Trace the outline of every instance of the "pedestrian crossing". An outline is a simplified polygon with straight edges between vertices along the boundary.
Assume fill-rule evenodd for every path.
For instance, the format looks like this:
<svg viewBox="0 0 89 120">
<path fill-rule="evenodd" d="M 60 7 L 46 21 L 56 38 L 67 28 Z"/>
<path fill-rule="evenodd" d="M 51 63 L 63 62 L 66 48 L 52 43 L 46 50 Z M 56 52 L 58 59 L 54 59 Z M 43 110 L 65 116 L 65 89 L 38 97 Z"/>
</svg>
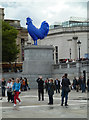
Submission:
<svg viewBox="0 0 89 120">
<path fill-rule="evenodd" d="M 23 105 L 23 101 L 22 100 L 22 104 L 19 106 L 20 105 L 16 105 L 20 108 L 18 109 L 22 109 L 25 108 L 23 109 L 28 108 L 34 108 L 47 107 L 49 106 L 45 101 L 43 102 L 44 104 L 41 103 L 40 105 L 39 101 L 37 105 L 31 104 L 33 105 Z M 82 105 L 86 107 L 87 107 L 87 100 L 77 100 L 69 99 L 69 106 L 75 106 Z M 19 97 L 23 100 L 23 98 L 34 98 L 34 99 L 38 97 L 39 96 L 33 95 L 23 95 L 25 96 L 21 96 Z M 13 104 L 11 102 L 12 106 L 11 105 L 9 106 L 0 106 L 0 108 L 7 109 L 12 109 L 13 108 Z M 3 103 L 7 102 L 7 97 L 4 97 L 1 101 L 0 99 L 0 103 Z M 54 97 L 54 101 L 58 100 L 61 101 L 61 98 L 58 97 Z M 58 106 L 59 107 L 60 106 L 60 102 L 56 104 L 51 105 L 54 107 Z M 46 95 L 45 99 L 47 102 L 48 97 Z M 24 100 L 24 102 L 25 102 L 25 101 Z"/>
</svg>

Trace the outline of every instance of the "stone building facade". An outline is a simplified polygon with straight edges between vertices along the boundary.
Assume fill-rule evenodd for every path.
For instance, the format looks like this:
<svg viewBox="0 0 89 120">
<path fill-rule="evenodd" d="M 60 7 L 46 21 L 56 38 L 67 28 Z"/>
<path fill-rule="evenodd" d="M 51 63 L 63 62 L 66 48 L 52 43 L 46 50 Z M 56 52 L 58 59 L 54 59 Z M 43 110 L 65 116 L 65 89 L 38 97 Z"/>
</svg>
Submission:
<svg viewBox="0 0 89 120">
<path fill-rule="evenodd" d="M 55 48 L 54 53 L 54 57 L 55 63 L 59 63 L 59 60 L 62 59 L 72 59 L 77 60 L 79 57 L 79 48 L 77 42 L 79 40 L 81 41 L 80 52 L 80 57 L 83 58 L 89 57 L 89 47 L 88 36 L 89 30 L 87 24 L 88 26 L 88 21 L 86 22 L 82 22 L 82 24 L 81 25 L 73 26 L 62 26 L 58 28 L 59 27 L 51 29 L 50 28 L 48 35 L 45 39 L 41 40 L 38 41 L 38 45 L 53 45 Z M 29 36 L 29 40 L 33 45 L 33 42 L 31 38 Z M 77 36 L 78 38 L 79 39 L 75 40 L 72 38 Z M 78 20 L 77 23 L 78 25 Z"/>
<path fill-rule="evenodd" d="M 17 37 L 16 41 L 18 48 L 19 46 L 20 51 L 18 55 L 16 63 L 17 62 L 23 62 L 24 58 L 24 47 L 28 40 L 28 33 L 26 28 L 22 27 L 21 28 L 20 21 L 21 20 L 14 20 L 8 19 L 4 19 L 4 8 L 0 8 L 0 19 L 5 20 L 3 21 L 7 22 L 12 26 L 13 26 L 19 31 Z"/>
<path fill-rule="evenodd" d="M 65 28 L 50 30 L 49 35 L 43 40 L 38 42 L 38 44 L 43 45 L 53 45 L 55 48 L 56 49 L 55 45 L 56 46 L 58 47 L 58 58 L 57 57 L 56 55 L 56 51 L 54 51 L 54 56 L 55 56 L 54 58 L 56 63 L 57 60 L 58 59 L 58 63 L 59 61 L 59 59 L 70 59 L 70 49 L 71 51 L 71 59 L 75 59 L 76 61 L 78 58 L 78 49 L 77 40 L 74 40 L 73 38 L 74 36 L 78 36 L 78 40 L 82 41 L 81 42 L 81 47 L 80 54 L 81 58 L 84 58 L 86 54 L 89 54 L 88 52 L 88 48 L 89 49 L 87 45 L 88 41 L 87 36 L 87 27 L 77 27 L 72 28 Z"/>
</svg>

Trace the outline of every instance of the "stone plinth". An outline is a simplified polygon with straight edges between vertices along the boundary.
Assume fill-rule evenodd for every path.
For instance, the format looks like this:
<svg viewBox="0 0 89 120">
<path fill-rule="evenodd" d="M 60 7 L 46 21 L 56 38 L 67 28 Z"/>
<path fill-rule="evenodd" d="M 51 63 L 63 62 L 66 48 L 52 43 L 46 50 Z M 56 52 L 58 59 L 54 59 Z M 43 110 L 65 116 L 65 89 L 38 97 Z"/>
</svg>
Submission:
<svg viewBox="0 0 89 120">
<path fill-rule="evenodd" d="M 53 46 L 40 46 L 28 45 L 30 46 L 26 46 L 24 50 L 24 56 L 23 71 L 23 76 L 27 77 L 29 80 L 30 84 L 32 88 L 36 88 L 37 85 L 34 83 L 36 83 L 36 79 L 37 79 L 39 75 L 42 75 L 44 80 L 45 79 L 48 77 L 51 77 L 52 71 L 52 64 L 54 64 L 53 55 L 53 48 L 54 50 Z"/>
</svg>

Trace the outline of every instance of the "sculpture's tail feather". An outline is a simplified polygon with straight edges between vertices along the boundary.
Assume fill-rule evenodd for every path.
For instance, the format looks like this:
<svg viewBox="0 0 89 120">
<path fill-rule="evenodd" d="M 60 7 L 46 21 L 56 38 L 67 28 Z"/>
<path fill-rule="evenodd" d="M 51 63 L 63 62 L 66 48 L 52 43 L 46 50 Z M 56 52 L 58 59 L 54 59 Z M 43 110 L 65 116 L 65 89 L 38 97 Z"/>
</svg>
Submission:
<svg viewBox="0 0 89 120">
<path fill-rule="evenodd" d="M 45 33 L 44 31 L 44 34 L 46 37 L 49 31 L 49 24 L 45 21 L 43 21 L 41 25 L 40 29 L 44 29 Z"/>
</svg>

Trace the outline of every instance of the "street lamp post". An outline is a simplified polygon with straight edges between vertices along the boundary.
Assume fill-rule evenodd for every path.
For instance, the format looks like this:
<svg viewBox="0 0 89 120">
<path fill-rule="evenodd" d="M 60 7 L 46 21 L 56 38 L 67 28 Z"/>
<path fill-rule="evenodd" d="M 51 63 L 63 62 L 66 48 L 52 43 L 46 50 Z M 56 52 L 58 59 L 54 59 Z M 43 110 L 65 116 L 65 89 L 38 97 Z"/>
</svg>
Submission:
<svg viewBox="0 0 89 120">
<path fill-rule="evenodd" d="M 70 61 L 71 59 L 71 47 L 70 49 Z"/>
<path fill-rule="evenodd" d="M 77 44 L 78 36 L 74 36 L 72 39 L 74 40 L 74 44 L 75 56 L 75 60 L 77 60 Z"/>
<path fill-rule="evenodd" d="M 77 41 L 79 52 L 79 62 L 80 60 L 80 49 L 81 41 L 79 40 Z"/>
<path fill-rule="evenodd" d="M 81 75 L 81 71 L 80 60 L 81 56 L 80 58 L 80 49 L 81 41 L 79 39 L 77 42 L 78 48 L 79 52 L 78 50 L 79 54 L 79 59 L 78 57 L 79 65 L 79 78 Z"/>
</svg>

